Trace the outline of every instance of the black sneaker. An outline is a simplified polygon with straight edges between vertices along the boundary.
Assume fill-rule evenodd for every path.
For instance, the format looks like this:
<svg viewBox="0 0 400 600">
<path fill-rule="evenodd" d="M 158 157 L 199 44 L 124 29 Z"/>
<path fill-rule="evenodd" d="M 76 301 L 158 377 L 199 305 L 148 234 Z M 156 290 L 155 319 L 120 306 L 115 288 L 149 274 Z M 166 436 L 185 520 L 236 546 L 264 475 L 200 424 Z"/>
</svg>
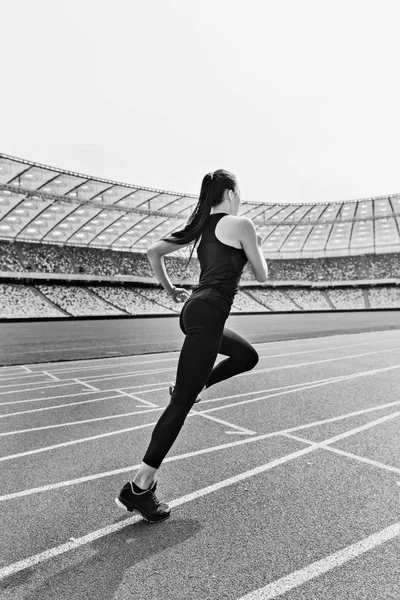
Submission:
<svg viewBox="0 0 400 600">
<path fill-rule="evenodd" d="M 162 521 L 166 519 L 170 516 L 170 507 L 166 504 L 159 501 L 154 493 L 158 482 L 154 482 L 150 488 L 141 492 L 135 492 L 133 486 L 132 482 L 128 482 L 123 487 L 119 495 L 115 500 L 116 503 L 119 507 L 131 512 L 135 511 L 140 513 L 145 520 L 150 523 L 154 523 Z"/>
<path fill-rule="evenodd" d="M 172 396 L 174 389 L 174 384 L 172 383 L 170 383 L 169 388 L 169 392 L 171 396 Z M 201 401 L 201 396 L 198 396 L 195 401 L 195 403 L 197 403 Z"/>
</svg>

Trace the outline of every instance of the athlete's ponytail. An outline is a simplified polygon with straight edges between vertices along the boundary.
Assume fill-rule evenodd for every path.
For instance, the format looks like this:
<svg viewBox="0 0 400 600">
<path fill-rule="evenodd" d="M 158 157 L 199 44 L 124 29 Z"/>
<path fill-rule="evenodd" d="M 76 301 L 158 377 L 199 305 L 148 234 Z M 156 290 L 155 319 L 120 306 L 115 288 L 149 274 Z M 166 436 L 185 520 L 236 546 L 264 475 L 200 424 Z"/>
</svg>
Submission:
<svg viewBox="0 0 400 600">
<path fill-rule="evenodd" d="M 174 232 L 162 240 L 175 243 L 179 245 L 185 245 L 194 240 L 194 243 L 186 268 L 190 261 L 197 241 L 200 237 L 212 208 L 219 205 L 223 200 L 224 191 L 227 189 L 235 191 L 236 181 L 234 175 L 227 171 L 220 169 L 212 173 L 208 173 L 203 179 L 200 192 L 199 200 L 184 229 Z"/>
</svg>

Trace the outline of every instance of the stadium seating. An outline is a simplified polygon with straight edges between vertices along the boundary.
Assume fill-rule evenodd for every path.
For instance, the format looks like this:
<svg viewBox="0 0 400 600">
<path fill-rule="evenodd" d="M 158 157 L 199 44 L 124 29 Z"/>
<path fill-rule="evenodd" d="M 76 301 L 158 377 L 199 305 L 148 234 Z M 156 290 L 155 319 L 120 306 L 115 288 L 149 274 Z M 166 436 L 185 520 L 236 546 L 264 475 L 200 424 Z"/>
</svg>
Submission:
<svg viewBox="0 0 400 600">
<path fill-rule="evenodd" d="M 361 289 L 355 288 L 338 288 L 326 290 L 327 295 L 336 309 L 342 310 L 351 309 L 365 309 L 366 307 L 364 297 Z"/>
<path fill-rule="evenodd" d="M 0 271 L 7 272 L 19 272 L 26 271 L 26 268 L 21 261 L 18 254 L 16 246 L 14 243 L 5 241 L 0 241 Z"/>
<path fill-rule="evenodd" d="M 63 273 L 64 274 L 77 272 L 66 247 L 54 245 L 25 243 L 26 242 L 19 242 L 19 246 L 23 255 L 27 262 L 29 262 L 31 271 L 36 272 L 59 273 Z"/>
<path fill-rule="evenodd" d="M 166 293 L 158 289 L 156 294 L 152 294 L 155 290 L 140 288 L 133 288 L 125 286 L 94 286 L 89 288 L 97 295 L 103 299 L 129 314 L 133 315 L 150 314 L 170 314 L 174 311 L 166 305 L 160 305 L 153 301 L 152 296 L 161 299 L 162 295 Z M 178 304 L 173 303 L 177 306 L 183 306 Z"/>
<path fill-rule="evenodd" d="M 265 306 L 261 304 L 253 297 L 244 291 L 239 290 L 236 295 L 234 300 L 233 307 L 242 312 L 270 312 L 270 310 Z"/>
<path fill-rule="evenodd" d="M 396 287 L 383 287 L 372 288 L 368 290 L 368 294 L 369 302 L 371 308 L 400 308 L 400 288 Z"/>
<path fill-rule="evenodd" d="M 123 310 L 111 305 L 95 295 L 90 293 L 84 286 L 67 286 L 54 284 L 48 285 L 38 284 L 37 287 L 41 293 L 49 299 L 53 303 L 58 306 L 71 315 L 76 316 L 122 315 L 126 314 Z"/>
<path fill-rule="evenodd" d="M 63 312 L 54 307 L 43 298 L 33 287 L 27 285 L 13 284 L 6 284 L 0 283 L 0 318 L 31 318 L 54 317 L 62 317 L 66 316 Z"/>
<path fill-rule="evenodd" d="M 247 293 L 253 297 L 257 301 L 268 308 L 272 311 L 293 311 L 300 309 L 287 297 L 285 293 L 279 290 L 275 289 L 257 289 L 251 288 Z"/>
<path fill-rule="evenodd" d="M 333 308 L 331 306 L 324 296 L 322 292 L 318 290 L 302 289 L 298 289 L 296 290 L 286 290 L 287 296 L 303 310 L 330 310 Z"/>
<path fill-rule="evenodd" d="M 83 274 L 103 276 L 127 275 L 154 278 L 154 274 L 146 254 L 97 248 L 21 242 L 10 242 L 0 241 L 0 271 L 19 272 L 25 271 L 46 273 L 73 274 Z M 391 253 L 379 255 L 328 257 L 323 257 L 312 259 L 281 259 L 267 260 L 269 268 L 269 281 L 286 282 L 348 281 L 380 279 L 400 277 L 400 254 Z M 174 282 L 184 281 L 197 282 L 200 275 L 200 266 L 195 252 L 188 266 L 186 266 L 187 259 L 177 255 L 168 255 L 164 257 L 165 266 L 170 277 Z M 249 261 L 244 268 L 241 280 L 242 284 L 256 281 Z"/>
</svg>

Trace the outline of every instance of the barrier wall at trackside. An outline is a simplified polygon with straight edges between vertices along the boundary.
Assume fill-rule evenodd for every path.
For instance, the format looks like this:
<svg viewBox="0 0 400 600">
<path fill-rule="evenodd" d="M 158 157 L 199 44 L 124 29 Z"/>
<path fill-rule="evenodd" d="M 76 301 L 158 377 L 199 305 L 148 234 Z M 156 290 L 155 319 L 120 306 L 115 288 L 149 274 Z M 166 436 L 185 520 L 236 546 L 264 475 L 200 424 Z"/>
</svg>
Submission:
<svg viewBox="0 0 400 600">
<path fill-rule="evenodd" d="M 0 318 L 0 323 L 41 322 L 52 322 L 91 321 L 116 320 L 162 318 L 179 318 L 179 313 L 173 314 L 165 313 L 161 314 L 122 315 L 86 316 L 45 317 L 39 318 Z M 230 312 L 231 316 L 239 317 L 252 315 L 265 316 L 281 315 L 316 314 L 359 313 L 394 312 L 400 312 L 399 308 L 367 308 L 365 309 L 346 309 L 324 310 L 309 310 L 277 311 L 261 312 L 255 311 L 243 312 Z"/>
</svg>

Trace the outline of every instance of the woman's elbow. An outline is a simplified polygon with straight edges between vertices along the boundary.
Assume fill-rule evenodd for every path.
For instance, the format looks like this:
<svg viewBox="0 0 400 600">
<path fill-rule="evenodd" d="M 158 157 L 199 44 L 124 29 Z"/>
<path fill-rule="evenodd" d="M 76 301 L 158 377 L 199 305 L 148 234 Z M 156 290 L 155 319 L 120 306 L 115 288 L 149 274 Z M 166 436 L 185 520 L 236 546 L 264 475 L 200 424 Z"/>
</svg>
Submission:
<svg viewBox="0 0 400 600">
<path fill-rule="evenodd" d="M 261 277 L 257 278 L 257 282 L 258 281 L 261 283 L 265 283 L 268 279 L 268 266 L 264 271 L 263 275 Z"/>
</svg>

